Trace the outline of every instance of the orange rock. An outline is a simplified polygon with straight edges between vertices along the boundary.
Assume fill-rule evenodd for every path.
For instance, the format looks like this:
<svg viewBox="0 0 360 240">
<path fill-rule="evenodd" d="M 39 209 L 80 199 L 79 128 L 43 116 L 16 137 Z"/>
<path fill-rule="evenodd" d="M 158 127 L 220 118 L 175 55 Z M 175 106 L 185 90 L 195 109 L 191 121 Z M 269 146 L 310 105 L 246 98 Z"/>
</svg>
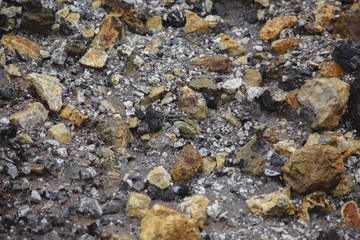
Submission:
<svg viewBox="0 0 360 240">
<path fill-rule="evenodd" d="M 191 63 L 202 66 L 205 70 L 212 72 L 225 73 L 231 72 L 231 68 L 229 62 L 229 58 L 225 56 L 217 56 L 215 57 L 208 57 L 200 58 L 196 57 L 190 60 Z"/>
<path fill-rule="evenodd" d="M 291 27 L 295 25 L 297 23 L 298 19 L 294 16 L 286 16 L 284 17 L 276 17 L 273 19 L 266 22 L 265 26 L 261 29 L 260 34 L 260 39 L 262 40 L 266 40 L 274 38 L 286 27 Z"/>
<path fill-rule="evenodd" d="M 322 26 L 331 23 L 331 21 L 335 19 L 334 12 L 334 5 L 324 4 L 317 4 L 316 9 L 317 13 L 315 16 L 315 22 Z"/>
<path fill-rule="evenodd" d="M 2 44 L 11 51 L 16 51 L 20 54 L 22 55 L 26 55 L 32 58 L 36 58 L 36 59 L 40 57 L 40 52 L 43 48 L 34 42 L 26 38 L 16 35 L 11 34 L 7 34 L 3 36 L 1 40 L 1 44 Z"/>
<path fill-rule="evenodd" d="M 343 217 L 346 224 L 352 226 L 354 226 L 360 228 L 360 216 L 357 204 L 353 201 L 349 201 L 343 205 L 341 209 L 341 213 Z"/>
<path fill-rule="evenodd" d="M 88 119 L 88 116 L 81 113 L 77 110 L 74 110 L 71 115 L 69 119 L 72 123 L 73 121 L 77 127 L 81 127 L 84 122 Z"/>
<path fill-rule="evenodd" d="M 319 70 L 318 74 L 321 76 L 326 77 L 335 77 L 340 75 L 343 73 L 342 69 L 338 63 L 331 61 L 327 62 L 324 62 L 319 64 Z"/>
<path fill-rule="evenodd" d="M 355 10 L 345 13 L 343 13 L 336 23 L 334 25 L 333 35 L 340 35 L 340 37 L 344 38 L 353 37 L 360 38 L 360 9 Z"/>
<path fill-rule="evenodd" d="M 271 45 L 270 51 L 283 54 L 287 52 L 287 50 L 293 49 L 299 45 L 298 39 L 295 37 L 290 38 L 280 39 L 272 42 Z"/>
<path fill-rule="evenodd" d="M 311 23 L 307 24 L 304 26 L 306 31 L 311 34 L 318 34 L 324 32 L 324 28 L 320 25 L 318 23 L 314 22 L 315 23 Z"/>
<path fill-rule="evenodd" d="M 300 109 L 301 107 L 301 106 L 298 102 L 296 98 L 297 98 L 297 92 L 293 92 L 288 95 L 287 94 L 286 101 L 292 109 Z"/>
<path fill-rule="evenodd" d="M 117 39 L 122 37 L 123 35 L 124 37 L 124 27 L 121 21 L 113 14 L 109 14 L 109 15 L 105 17 L 102 23 L 102 27 L 92 43 L 92 47 L 96 49 L 102 50 L 111 49 L 114 45 Z"/>
<path fill-rule="evenodd" d="M 205 33 L 208 29 L 209 27 L 209 23 L 204 19 L 198 16 L 196 13 L 192 12 L 187 12 L 186 15 L 186 23 L 184 29 L 185 35 L 187 35 L 191 33 L 197 32 L 201 33 Z"/>
</svg>

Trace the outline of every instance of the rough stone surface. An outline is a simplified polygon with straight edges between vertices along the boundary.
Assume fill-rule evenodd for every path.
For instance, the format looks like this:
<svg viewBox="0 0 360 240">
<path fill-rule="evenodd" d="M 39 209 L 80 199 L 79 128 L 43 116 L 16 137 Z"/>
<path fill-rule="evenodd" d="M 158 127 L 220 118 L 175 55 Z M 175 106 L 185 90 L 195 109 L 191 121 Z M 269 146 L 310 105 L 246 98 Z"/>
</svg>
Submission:
<svg viewBox="0 0 360 240">
<path fill-rule="evenodd" d="M 149 30 L 157 32 L 155 31 L 161 31 L 163 30 L 162 19 L 160 15 L 156 15 L 158 16 L 154 16 L 148 19 L 146 23 L 146 28 Z"/>
<path fill-rule="evenodd" d="M 22 14 L 21 23 L 20 27 L 27 30 L 31 32 L 38 33 L 43 35 L 47 35 L 51 33 L 51 28 L 54 23 L 55 17 L 54 18 L 54 13 L 49 9 L 44 8 L 39 11 L 40 12 L 32 11 L 27 11 Z"/>
<path fill-rule="evenodd" d="M 294 26 L 297 22 L 298 21 L 296 17 L 294 16 L 287 16 L 283 17 L 276 17 L 271 20 L 267 21 L 263 28 L 261 29 L 260 34 L 260 39 L 262 40 L 266 40 L 274 38 L 286 27 L 290 27 Z"/>
<path fill-rule="evenodd" d="M 257 70 L 253 69 L 247 69 L 243 78 L 244 82 L 245 82 L 251 85 L 251 86 L 259 87 L 262 81 L 262 77 L 260 73 Z"/>
<path fill-rule="evenodd" d="M 199 93 L 193 90 L 186 86 L 180 89 L 180 95 L 178 101 L 178 107 L 180 111 L 183 111 L 187 113 L 196 117 L 197 119 L 202 120 L 206 119 L 207 115 L 207 107 L 206 102 L 201 93 Z"/>
<path fill-rule="evenodd" d="M 309 211 L 315 208 L 319 210 L 320 209 L 327 214 L 332 210 L 335 210 L 335 206 L 331 199 L 329 198 L 325 192 L 317 191 L 306 196 L 303 201 L 302 205 L 300 207 L 298 214 L 299 220 L 309 222 L 310 220 L 310 215 Z"/>
<path fill-rule="evenodd" d="M 17 51 L 19 54 L 28 56 L 36 59 L 40 57 L 40 51 L 43 48 L 34 42 L 26 38 L 16 35 L 11 34 L 7 34 L 2 36 L 1 42 L 5 47 L 11 51 Z"/>
<path fill-rule="evenodd" d="M 319 3 L 318 5 L 317 3 L 316 9 L 315 22 L 322 26 L 331 23 L 331 21 L 335 19 L 334 13 L 335 7 L 334 9 L 334 5 Z"/>
<path fill-rule="evenodd" d="M 103 20 L 101 29 L 94 39 L 91 46 L 95 49 L 99 50 L 103 50 L 112 49 L 115 44 L 117 40 L 122 38 L 124 34 L 124 27 L 122 23 L 115 15 L 111 13 L 107 16 Z"/>
<path fill-rule="evenodd" d="M 205 175 L 207 175 L 211 174 L 214 169 L 216 166 L 216 161 L 215 161 L 210 157 L 207 157 L 203 158 L 203 161 L 202 170 Z"/>
<path fill-rule="evenodd" d="M 90 215 L 91 216 L 97 218 L 101 217 L 102 213 L 103 213 L 102 209 L 100 205 L 96 199 L 85 198 L 81 198 L 79 206 L 78 211 L 84 214 Z"/>
<path fill-rule="evenodd" d="M 332 192 L 332 195 L 335 197 L 343 197 L 350 193 L 350 192 L 354 191 L 356 187 L 355 183 L 355 179 L 351 176 L 347 175 L 345 175 L 340 182 L 335 188 Z"/>
<path fill-rule="evenodd" d="M 344 220 L 344 221 L 347 225 L 354 226 L 358 228 L 360 228 L 360 217 L 358 205 L 353 201 L 348 201 L 350 202 L 346 202 L 341 208 L 341 214 Z"/>
<path fill-rule="evenodd" d="M 319 70 L 318 74 L 323 77 L 335 77 L 339 76 L 343 73 L 342 69 L 338 63 L 331 61 L 327 62 L 324 62 L 319 64 L 319 67 L 318 65 Z"/>
<path fill-rule="evenodd" d="M 102 68 L 105 64 L 108 58 L 108 54 L 104 51 L 92 48 L 91 47 L 79 61 L 79 63 L 88 67 L 98 68 Z"/>
<path fill-rule="evenodd" d="M 187 35 L 191 33 L 197 32 L 201 33 L 205 33 L 208 29 L 209 27 L 209 23 L 204 19 L 203 19 L 193 12 L 187 12 L 185 16 L 186 16 L 186 23 L 184 29 L 184 34 Z"/>
<path fill-rule="evenodd" d="M 171 178 L 171 177 L 168 173 L 164 168 L 163 166 L 160 166 L 154 169 L 150 172 L 149 173 L 146 178 L 149 183 L 154 185 L 160 188 L 160 189 L 164 189 L 170 186 Z"/>
<path fill-rule="evenodd" d="M 55 125 L 49 129 L 49 133 L 61 144 L 64 143 L 68 143 L 72 141 L 72 136 L 70 132 L 63 123 L 58 123 L 60 124 Z"/>
<path fill-rule="evenodd" d="M 190 62 L 194 64 L 199 65 L 206 70 L 211 72 L 226 73 L 231 72 L 231 68 L 229 62 L 229 58 L 225 56 L 217 56 L 213 57 L 200 57 L 202 58 L 196 57 L 190 60 Z"/>
<path fill-rule="evenodd" d="M 228 55 L 233 56 L 237 56 L 245 53 L 246 51 L 244 47 L 240 44 L 235 41 L 231 38 L 223 33 L 221 33 L 216 36 L 216 37 L 221 39 L 220 44 L 221 42 L 221 50 L 227 53 Z"/>
<path fill-rule="evenodd" d="M 342 14 L 341 16 L 334 25 L 333 35 L 340 35 L 340 37 L 345 38 L 354 37 L 360 39 L 360 9 L 350 11 Z"/>
<path fill-rule="evenodd" d="M 14 114 L 10 117 L 10 121 L 21 126 L 24 130 L 29 131 L 33 129 L 36 125 L 41 123 L 46 120 L 48 116 L 48 112 L 41 103 L 31 103 L 26 111 L 18 112 Z"/>
<path fill-rule="evenodd" d="M 14 90 L 9 78 L 3 71 L 3 70 L 0 69 L 0 98 L 7 100 L 10 100 L 15 98 L 16 96 L 17 95 L 15 90 Z"/>
<path fill-rule="evenodd" d="M 143 194 L 132 192 L 129 197 L 126 207 L 126 212 L 128 216 L 133 217 L 140 218 L 140 219 L 144 217 L 147 212 L 149 211 L 149 207 L 151 202 L 151 198 L 148 196 Z"/>
<path fill-rule="evenodd" d="M 210 202 L 205 196 L 199 195 L 195 195 L 190 197 L 184 198 L 183 202 L 179 205 L 179 206 L 183 212 L 184 210 L 186 213 L 191 215 L 191 218 L 195 220 L 198 224 L 200 228 L 205 228 L 207 225 L 207 207 L 209 206 Z"/>
<path fill-rule="evenodd" d="M 333 56 L 337 63 L 344 69 L 351 72 L 356 71 L 360 72 L 360 39 L 352 38 L 348 38 L 341 42 L 340 43 L 340 44 L 336 46 L 333 52 Z"/>
<path fill-rule="evenodd" d="M 299 45 L 299 42 L 297 38 L 295 37 L 291 37 L 293 38 L 280 39 L 272 42 L 271 44 L 270 51 L 283 54 Z"/>
</svg>

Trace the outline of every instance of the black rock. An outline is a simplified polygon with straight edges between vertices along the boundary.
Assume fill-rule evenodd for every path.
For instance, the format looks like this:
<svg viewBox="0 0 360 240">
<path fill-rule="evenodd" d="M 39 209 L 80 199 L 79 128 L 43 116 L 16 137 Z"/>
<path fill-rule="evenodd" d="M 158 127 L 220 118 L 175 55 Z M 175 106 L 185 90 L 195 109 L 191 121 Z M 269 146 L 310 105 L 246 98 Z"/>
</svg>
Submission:
<svg viewBox="0 0 360 240">
<path fill-rule="evenodd" d="M 265 90 L 262 95 L 258 98 L 260 104 L 263 109 L 270 111 L 276 111 L 280 110 L 281 106 L 275 101 L 274 100 L 271 95 L 269 91 L 270 90 Z"/>
<path fill-rule="evenodd" d="M 96 222 L 94 222 L 91 224 L 87 226 L 88 233 L 93 236 L 97 236 L 101 234 L 102 229 L 99 223 L 98 222 L 97 220 Z"/>
<path fill-rule="evenodd" d="M 168 14 L 167 20 L 164 24 L 175 28 L 179 28 L 184 27 L 186 22 L 185 17 L 183 12 L 179 11 L 174 11 Z"/>
<path fill-rule="evenodd" d="M 286 80 L 283 80 L 282 77 L 280 77 L 278 84 L 278 87 L 281 89 L 285 91 L 288 91 L 293 90 L 300 87 L 301 86 L 303 82 L 303 78 L 304 78 L 298 70 L 291 67 L 284 69 L 283 71 L 279 73 L 280 75 L 281 76 L 286 76 Z"/>
<path fill-rule="evenodd" d="M 124 201 L 115 201 L 107 203 L 103 206 L 103 214 L 115 214 L 119 212 L 125 211 L 126 206 L 126 202 Z"/>
<path fill-rule="evenodd" d="M 189 187 L 185 185 L 179 185 L 177 189 L 176 187 L 175 193 L 181 198 L 183 198 L 191 195 L 191 191 Z"/>
<path fill-rule="evenodd" d="M 88 48 L 85 43 L 84 43 L 80 41 L 73 41 L 68 44 L 67 45 L 65 49 L 66 53 L 70 55 L 71 56 L 76 56 L 80 57 L 84 55 L 86 52 Z"/>
<path fill-rule="evenodd" d="M 163 190 L 153 185 L 151 185 L 148 190 L 148 194 L 152 200 L 160 199 L 161 200 L 166 201 L 170 201 L 174 200 L 176 195 L 174 191 L 170 188 L 167 188 Z"/>
<path fill-rule="evenodd" d="M 160 131 L 163 126 L 163 117 L 162 113 L 159 112 L 152 109 L 151 109 L 146 112 L 145 120 L 148 125 L 149 129 L 151 132 L 155 132 Z"/>
<path fill-rule="evenodd" d="M 336 230 L 336 229 L 333 228 L 328 231 L 326 232 L 321 232 L 321 233 L 317 239 L 318 240 L 337 240 L 344 239 L 340 236 L 339 236 Z"/>
<path fill-rule="evenodd" d="M 36 12 L 32 11 L 27 12 L 23 12 L 20 26 L 21 28 L 34 33 L 43 34 L 41 35 L 46 35 L 50 34 L 53 25 L 55 21 L 55 17 L 53 11 L 49 9 L 43 8 L 42 7 L 41 11 Z"/>
<path fill-rule="evenodd" d="M 140 120 L 144 120 L 146 115 L 145 114 L 142 110 L 136 110 L 135 113 L 136 117 L 140 119 Z"/>
<path fill-rule="evenodd" d="M 71 35 L 75 31 L 77 30 L 70 25 L 72 24 L 66 21 L 62 21 L 60 24 L 60 34 L 67 36 Z"/>
<path fill-rule="evenodd" d="M 356 129 L 360 130 L 360 121 L 359 123 L 360 115 L 360 83 L 356 82 L 352 84 L 351 83 L 350 92 L 348 103 L 348 109 L 345 119 L 349 119 L 352 123 L 352 126 Z"/>
<path fill-rule="evenodd" d="M 16 98 L 16 92 L 11 85 L 10 82 L 9 78 L 7 77 L 3 71 L 3 70 L 0 69 L 0 99 L 2 98 L 6 100 L 11 100 Z"/>
<path fill-rule="evenodd" d="M 360 39 L 352 38 L 348 38 L 343 41 L 337 46 L 335 48 L 333 52 L 333 56 L 335 60 L 343 69 L 347 71 L 352 72 L 356 71 L 360 73 Z"/>
</svg>

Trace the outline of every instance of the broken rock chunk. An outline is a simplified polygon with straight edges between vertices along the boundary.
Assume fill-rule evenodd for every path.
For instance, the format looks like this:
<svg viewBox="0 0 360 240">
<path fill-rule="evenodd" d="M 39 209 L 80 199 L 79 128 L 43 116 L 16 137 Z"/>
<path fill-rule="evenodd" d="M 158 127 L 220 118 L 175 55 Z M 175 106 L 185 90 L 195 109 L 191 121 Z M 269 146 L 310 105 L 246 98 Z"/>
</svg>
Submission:
<svg viewBox="0 0 360 240">
<path fill-rule="evenodd" d="M 201 33 L 205 33 L 208 29 L 209 27 L 209 23 L 204 19 L 198 16 L 196 13 L 192 12 L 187 12 L 186 15 L 186 23 L 184 29 L 184 34 L 187 35 L 191 33 L 197 32 Z"/>
<path fill-rule="evenodd" d="M 36 125 L 46 120 L 48 116 L 48 112 L 41 103 L 31 103 L 26 111 L 19 112 L 14 114 L 10 117 L 10 121 L 16 124 L 21 126 L 24 130 L 29 131 L 33 129 Z"/>
<path fill-rule="evenodd" d="M 148 196 L 143 194 L 132 192 L 129 197 L 126 207 L 126 212 L 128 216 L 133 217 L 140 218 L 140 219 L 144 217 L 145 215 L 149 210 L 149 206 L 151 202 L 151 198 Z"/>
<path fill-rule="evenodd" d="M 178 107 L 180 111 L 183 111 L 191 115 L 194 115 L 197 119 L 201 120 L 205 120 L 207 116 L 207 107 L 206 102 L 201 93 L 199 93 L 193 90 L 186 86 L 180 89 L 180 95 L 178 101 Z"/>
<path fill-rule="evenodd" d="M 297 23 L 298 19 L 294 16 L 286 16 L 284 17 L 276 17 L 271 20 L 267 21 L 264 27 L 261 29 L 260 34 L 260 39 L 262 40 L 266 40 L 274 38 L 286 27 L 291 27 L 295 25 Z"/>
</svg>

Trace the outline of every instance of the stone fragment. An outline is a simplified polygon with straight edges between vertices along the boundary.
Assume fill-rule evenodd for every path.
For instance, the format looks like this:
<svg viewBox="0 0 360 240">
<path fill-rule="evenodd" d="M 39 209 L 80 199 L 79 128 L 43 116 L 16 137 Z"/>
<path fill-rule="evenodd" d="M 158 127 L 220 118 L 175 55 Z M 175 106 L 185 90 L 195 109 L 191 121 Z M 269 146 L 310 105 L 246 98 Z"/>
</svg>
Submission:
<svg viewBox="0 0 360 240">
<path fill-rule="evenodd" d="M 283 168 L 284 174 L 284 179 L 287 184 L 293 188 L 296 192 L 301 193 L 317 190 L 327 190 L 337 185 L 342 178 L 345 171 L 343 161 L 341 155 L 335 147 L 327 145 L 317 145 L 319 146 L 304 147 L 298 150 L 291 155 L 289 160 L 285 164 Z"/>
<path fill-rule="evenodd" d="M 163 166 L 159 166 L 151 171 L 147 176 L 146 179 L 149 183 L 154 185 L 161 189 L 164 189 L 170 186 L 171 178 L 171 177 L 168 173 L 164 168 Z"/>
<path fill-rule="evenodd" d="M 343 38 L 345 38 L 354 37 L 360 39 L 360 9 L 356 9 L 358 10 L 349 11 L 345 13 L 342 13 L 341 17 L 340 17 L 334 25 L 334 29 L 332 34 L 336 36 L 338 35 Z"/>
<path fill-rule="evenodd" d="M 107 118 L 103 120 L 98 124 L 97 129 L 101 135 L 104 139 L 106 143 L 113 146 L 115 151 L 120 152 L 122 152 L 133 139 L 132 133 L 131 133 L 127 124 L 120 118 L 115 116 L 111 118 Z"/>
<path fill-rule="evenodd" d="M 342 206 L 340 211 L 345 223 L 350 226 L 354 226 L 358 228 L 360 228 L 360 216 L 358 206 L 354 201 L 351 201 L 347 202 Z"/>
<path fill-rule="evenodd" d="M 66 143 L 70 143 L 72 140 L 72 136 L 70 132 L 63 123 L 60 123 L 55 125 L 49 129 L 49 133 L 61 144 Z"/>
<path fill-rule="evenodd" d="M 318 75 L 324 77 L 335 77 L 339 76 L 343 73 L 342 69 L 338 63 L 331 61 L 327 62 L 324 62 L 320 63 L 318 67 L 319 69 Z"/>
<path fill-rule="evenodd" d="M 42 50 L 42 47 L 28 39 L 17 35 L 9 34 L 4 34 L 1 40 L 1 44 L 11 51 L 15 51 L 19 53 L 21 55 L 26 55 L 32 58 L 38 59 L 40 56 L 40 50 Z"/>
<path fill-rule="evenodd" d="M 174 134 L 159 132 L 153 135 L 148 143 L 149 146 L 154 149 L 160 151 L 165 151 L 170 149 L 173 147 L 176 140 L 176 135 Z"/>
<path fill-rule="evenodd" d="M 117 113 L 121 115 L 122 117 L 126 117 L 126 112 L 125 107 L 121 100 L 115 97 L 111 97 L 100 101 L 101 106 L 107 110 L 113 112 L 113 113 Z"/>
<path fill-rule="evenodd" d="M 222 33 L 221 33 L 216 36 L 216 37 L 221 39 L 220 43 L 221 45 L 221 50 L 227 53 L 228 55 L 233 56 L 237 56 L 245 53 L 246 51 L 242 45 L 238 43 L 228 36 Z"/>
<path fill-rule="evenodd" d="M 172 179 L 177 182 L 184 183 L 185 183 L 191 179 L 192 179 L 202 166 L 202 158 L 200 154 L 195 148 L 192 144 L 187 144 L 182 150 L 179 156 L 171 173 Z"/>
<path fill-rule="evenodd" d="M 173 93 L 171 92 L 167 92 L 164 97 L 161 101 L 161 104 L 164 105 L 171 103 L 174 99 L 173 97 Z"/>
<path fill-rule="evenodd" d="M 81 17 L 79 13 L 73 12 L 72 12 L 68 14 L 65 19 L 72 25 L 70 26 L 77 27 L 78 27 L 78 23 L 80 19 L 80 17 Z"/>
<path fill-rule="evenodd" d="M 346 112 L 349 95 L 350 85 L 344 82 L 337 78 L 312 78 L 314 79 L 307 80 L 303 86 L 299 90 L 296 98 L 299 103 L 307 109 L 309 109 L 316 116 L 311 119 L 311 128 L 316 129 L 323 129 L 330 130 L 338 125 L 342 115 Z"/>
<path fill-rule="evenodd" d="M 3 50 L 0 49 L 0 65 L 4 66 L 6 63 L 6 56 Z"/>
<path fill-rule="evenodd" d="M 238 58 L 233 61 L 232 64 L 237 65 L 235 66 L 239 66 L 247 64 L 248 62 L 247 56 L 242 56 Z"/>
<path fill-rule="evenodd" d="M 81 198 L 79 206 L 78 211 L 84 214 L 87 214 L 93 217 L 97 218 L 101 217 L 102 213 L 103 213 L 102 209 L 100 205 L 96 199 L 85 198 Z"/>
<path fill-rule="evenodd" d="M 240 88 L 242 86 L 243 82 L 241 78 L 233 78 L 235 79 L 230 79 L 224 82 L 222 86 L 222 90 L 226 93 L 229 94 L 233 94 L 237 92 Z"/>
<path fill-rule="evenodd" d="M 158 16 L 154 16 L 148 19 L 146 23 L 146 28 L 151 31 L 158 32 L 156 31 L 161 31 L 163 30 L 162 19 L 160 15 L 156 15 Z"/>
<path fill-rule="evenodd" d="M 134 217 L 142 219 L 149 210 L 149 207 L 151 202 L 151 198 L 148 196 L 143 194 L 132 192 L 129 197 L 126 207 L 126 212 L 127 216 Z"/>
<path fill-rule="evenodd" d="M 247 69 L 243 78 L 244 82 L 245 82 L 251 85 L 251 86 L 259 87 L 262 81 L 262 75 L 257 71 L 259 70 L 253 69 Z"/>
<path fill-rule="evenodd" d="M 163 35 L 161 35 L 159 36 L 153 40 L 149 42 L 149 45 L 148 43 L 147 47 L 143 50 L 148 52 L 151 53 L 155 53 L 159 51 L 159 50 L 158 46 L 165 40 L 165 36 Z"/>
<path fill-rule="evenodd" d="M 43 8 L 39 11 L 27 11 L 22 14 L 20 27 L 33 33 L 39 33 L 37 34 L 47 35 L 51 33 L 52 27 L 54 25 L 55 21 L 55 17 L 53 12 L 51 9 Z"/>
<path fill-rule="evenodd" d="M 35 204 L 39 204 L 41 201 L 41 197 L 39 193 L 35 190 L 32 190 L 31 192 L 30 201 Z"/>
<path fill-rule="evenodd" d="M 48 116 L 48 112 L 41 103 L 31 103 L 30 102 L 29 107 L 26 111 L 19 112 L 14 114 L 10 117 L 10 121 L 22 127 L 24 130 L 29 131 L 33 129 L 36 125 L 41 123 L 46 120 Z"/>
<path fill-rule="evenodd" d="M 91 45 L 92 48 L 99 50 L 103 50 L 112 49 L 118 39 L 120 39 L 125 36 L 124 35 L 124 27 L 121 21 L 115 15 L 111 13 L 104 18 L 101 29 L 94 39 Z"/>
<path fill-rule="evenodd" d="M 214 57 L 201 57 L 203 58 L 196 57 L 191 59 L 190 62 L 192 63 L 200 66 L 206 70 L 211 72 L 226 73 L 230 72 L 232 71 L 229 63 L 229 58 L 224 56 L 218 56 Z"/>
<path fill-rule="evenodd" d="M 34 86 L 40 98 L 48 104 L 50 110 L 54 112 L 59 112 L 61 109 L 63 103 L 62 102 L 62 86 L 58 78 L 50 76 L 45 74 L 32 73 L 27 75 L 26 80 L 28 83 Z"/>
<path fill-rule="evenodd" d="M 209 27 L 211 28 L 215 28 L 218 24 L 224 23 L 224 21 L 220 16 L 216 15 L 207 15 L 205 18 L 205 20 L 209 23 Z"/>
<path fill-rule="evenodd" d="M 69 121 L 74 122 L 77 127 L 81 127 L 85 121 L 89 118 L 88 116 L 81 113 L 77 110 L 73 110 L 71 113 L 70 118 L 69 116 Z"/>
<path fill-rule="evenodd" d="M 280 152 L 279 153 L 288 157 L 297 150 L 296 148 L 296 144 L 294 140 L 282 140 L 284 141 L 277 142 L 277 143 L 273 145 L 276 150 Z"/>
<path fill-rule="evenodd" d="M 352 176 L 348 175 L 344 175 L 342 179 L 339 184 L 335 187 L 335 189 L 331 192 L 334 197 L 343 197 L 355 190 L 356 186 L 355 184 L 355 180 Z"/>
<path fill-rule="evenodd" d="M 185 197 L 183 201 L 179 206 L 181 210 L 181 211 L 185 211 L 186 213 L 191 215 L 191 218 L 195 220 L 200 228 L 204 228 L 208 225 L 207 218 L 207 207 L 209 206 L 210 202 L 205 196 L 199 195 L 195 195 L 186 198 Z"/>
<path fill-rule="evenodd" d="M 145 216 L 142 220 L 141 225 L 141 231 L 140 238 L 141 240 L 164 239 L 176 239 L 197 240 L 201 238 L 200 232 L 197 223 L 192 219 L 183 214 L 181 214 L 174 210 L 168 208 L 159 204 L 155 204 L 151 209 Z"/>
<path fill-rule="evenodd" d="M 160 0 L 161 3 L 168 6 L 169 5 L 173 4 L 175 1 L 176 0 Z"/>
<path fill-rule="evenodd" d="M 217 168 L 224 168 L 225 166 L 226 158 L 228 155 L 229 154 L 224 152 L 220 152 L 216 154 L 216 162 Z"/>
<path fill-rule="evenodd" d="M 296 209 L 290 199 L 290 189 L 286 189 L 280 188 L 278 191 L 267 194 L 258 195 L 251 198 L 247 200 L 247 204 L 251 212 L 257 215 L 267 217 L 282 217 L 288 215 L 292 215 L 296 213 Z"/>
<path fill-rule="evenodd" d="M 232 125 L 238 128 L 240 128 L 242 126 L 241 122 L 235 115 L 231 110 L 231 108 L 229 107 L 225 114 L 224 118 Z"/>
<path fill-rule="evenodd" d="M 0 99 L 10 100 L 15 99 L 17 95 L 15 90 L 11 83 L 9 78 L 4 72 L 1 68 L 0 70 Z"/>
<path fill-rule="evenodd" d="M 177 107 L 178 105 L 179 111 L 183 111 L 189 114 L 194 116 L 198 119 L 201 120 L 205 120 L 207 116 L 207 107 L 206 102 L 201 93 L 199 93 L 193 90 L 186 86 L 182 88 L 181 87 Z"/>
<path fill-rule="evenodd" d="M 12 18 L 16 16 L 17 14 L 21 14 L 22 10 L 22 7 L 20 6 L 21 7 L 10 6 L 12 7 L 2 8 L 0 12 L 0 13 L 7 16 L 8 18 Z"/>
<path fill-rule="evenodd" d="M 278 142 L 279 141 L 279 137 L 277 133 L 277 128 L 275 126 L 271 126 L 273 127 L 267 128 L 265 129 L 263 135 L 264 140 L 274 144 Z"/>
<path fill-rule="evenodd" d="M 55 14 L 56 18 L 56 21 L 59 23 L 63 20 L 68 16 L 70 12 L 70 7 L 68 6 L 66 6 L 56 12 Z"/>
<path fill-rule="evenodd" d="M 89 67 L 98 68 L 102 68 L 105 64 L 108 58 L 108 54 L 104 51 L 92 48 L 90 48 L 86 53 L 79 61 L 82 65 Z"/>
<path fill-rule="evenodd" d="M 351 143 L 352 141 L 346 139 L 342 134 L 335 132 L 326 131 L 322 134 L 316 133 L 310 134 L 304 146 L 307 147 L 307 146 L 322 145 L 330 145 L 336 147 L 340 153 L 342 153 L 346 151 L 351 147 Z"/>
<path fill-rule="evenodd" d="M 156 87 L 149 87 L 150 92 L 149 97 L 151 100 L 155 100 L 160 98 L 163 93 L 165 93 L 166 87 L 167 86 L 158 86 Z"/>
<path fill-rule="evenodd" d="M 189 139 L 191 139 L 195 138 L 197 134 L 200 134 L 200 128 L 198 124 L 196 122 L 190 126 L 189 123 L 182 121 L 175 121 L 173 126 L 179 129 L 181 136 L 181 137 Z"/>
<path fill-rule="evenodd" d="M 31 136 L 24 132 L 22 132 L 18 134 L 17 137 L 18 141 L 22 144 L 28 144 L 32 145 L 34 143 L 31 137 Z"/>
<path fill-rule="evenodd" d="M 309 23 L 304 25 L 305 30 L 309 33 L 314 35 L 316 34 L 320 34 L 324 32 L 324 28 L 322 26 L 315 22 L 311 23 Z"/>
<path fill-rule="evenodd" d="M 298 46 L 299 44 L 299 42 L 297 38 L 295 37 L 290 38 L 280 39 L 272 42 L 271 44 L 270 51 L 277 53 L 283 54 L 287 52 L 287 50 L 290 50 Z"/>
<path fill-rule="evenodd" d="M 208 29 L 209 27 L 209 23 L 204 19 L 198 16 L 196 13 L 192 12 L 186 12 L 185 17 L 186 15 L 186 23 L 184 28 L 184 32 L 185 36 L 191 33 L 197 32 L 201 33 L 205 33 Z"/>
<path fill-rule="evenodd" d="M 238 90 L 235 95 L 235 99 L 240 103 L 242 103 L 246 98 L 245 94 L 244 94 L 239 90 Z"/>
<path fill-rule="evenodd" d="M 335 210 L 336 209 L 334 204 L 330 198 L 329 198 L 325 192 L 317 191 L 306 196 L 301 206 L 300 207 L 298 214 L 299 220 L 309 222 L 310 220 L 310 216 L 309 211 L 312 209 L 316 208 L 318 210 L 322 209 L 321 210 L 326 214 L 328 214 L 331 210 Z"/>
<path fill-rule="evenodd" d="M 331 21 L 335 19 L 334 12 L 334 5 L 320 3 L 316 5 L 316 9 L 315 22 L 322 26 L 331 23 Z"/>
<path fill-rule="evenodd" d="M 34 167 L 36 168 L 31 168 L 31 172 L 33 172 L 40 175 L 44 174 L 46 169 L 45 167 Z"/>
<path fill-rule="evenodd" d="M 210 175 L 216 166 L 216 161 L 214 161 L 210 156 L 208 157 L 203 158 L 202 170 L 205 175 Z"/>
<path fill-rule="evenodd" d="M 336 62 L 344 69 L 351 72 L 355 71 L 360 72 L 360 39 L 352 38 L 348 38 L 343 41 L 337 46 L 335 48 L 333 54 L 333 56 Z"/>
<path fill-rule="evenodd" d="M 243 146 L 237 154 L 232 164 L 236 164 L 240 166 L 241 171 L 253 176 L 260 176 L 263 172 L 265 164 L 264 158 L 260 155 L 262 154 L 257 153 L 259 144 L 259 140 L 257 136 L 255 135 L 250 141 Z"/>
<path fill-rule="evenodd" d="M 189 87 L 196 91 L 199 91 L 204 92 L 210 94 L 214 94 L 218 89 L 216 85 L 211 78 L 207 77 L 201 77 L 193 79 L 189 84 Z"/>
<path fill-rule="evenodd" d="M 82 36 L 86 38 L 93 38 L 95 34 L 95 27 L 92 23 L 91 25 L 83 25 L 82 29 L 81 30 Z"/>
<path fill-rule="evenodd" d="M 274 38 L 285 28 L 294 26 L 297 23 L 298 19 L 294 16 L 287 16 L 283 17 L 276 17 L 271 20 L 268 20 L 260 32 L 260 39 L 262 40 L 266 40 Z"/>
<path fill-rule="evenodd" d="M 97 10 L 101 7 L 102 3 L 102 0 L 96 0 L 92 3 L 91 7 L 95 10 Z"/>
<path fill-rule="evenodd" d="M 21 75 L 20 68 L 16 66 L 12 65 L 8 65 L 10 66 L 6 66 L 5 69 L 6 73 L 10 75 L 11 76 L 17 77 L 21 77 Z"/>
</svg>

